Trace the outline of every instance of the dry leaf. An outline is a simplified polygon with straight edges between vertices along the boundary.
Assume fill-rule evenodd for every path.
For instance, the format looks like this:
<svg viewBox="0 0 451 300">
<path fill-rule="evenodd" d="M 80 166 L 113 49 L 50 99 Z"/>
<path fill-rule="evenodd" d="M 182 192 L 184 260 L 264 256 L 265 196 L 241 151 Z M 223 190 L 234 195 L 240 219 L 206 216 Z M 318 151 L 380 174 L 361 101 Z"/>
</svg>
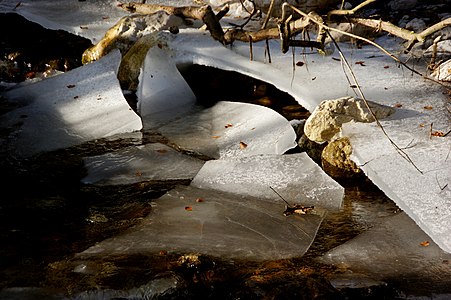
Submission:
<svg viewBox="0 0 451 300">
<path fill-rule="evenodd" d="M 71 84 L 66 86 L 68 87 L 66 88 L 73 88 L 77 85 Z"/>
<path fill-rule="evenodd" d="M 86 26 L 80 26 L 80 29 L 88 29 L 88 27 Z"/>
<path fill-rule="evenodd" d="M 402 104 L 398 103 L 394 104 L 394 107 L 399 108 L 403 107 L 402 106 Z"/>
<path fill-rule="evenodd" d="M 431 110 L 434 108 L 431 106 L 424 106 L 423 108 L 426 110 Z"/>
<path fill-rule="evenodd" d="M 362 66 L 366 66 L 364 63 L 364 61 L 358 61 L 354 63 L 357 64 L 358 64 Z"/>
<path fill-rule="evenodd" d="M 140 177 L 142 176 L 142 172 L 138 170 L 138 171 L 135 172 L 135 176 Z"/>
<path fill-rule="evenodd" d="M 301 61 L 298 61 L 296 64 L 296 66 L 303 66 L 305 63 Z"/>
<path fill-rule="evenodd" d="M 444 136 L 444 133 L 440 131 L 433 131 L 435 132 L 431 132 L 431 136 L 442 137 Z"/>
<path fill-rule="evenodd" d="M 198 203 L 204 202 L 204 199 L 202 198 L 197 198 L 196 201 Z"/>
<path fill-rule="evenodd" d="M 228 128 L 233 126 L 234 125 L 229 123 L 225 125 L 225 128 Z"/>
<path fill-rule="evenodd" d="M 421 124 L 420 122 L 419 127 L 423 127 L 422 128 L 426 126 L 426 124 L 422 123 Z"/>
<path fill-rule="evenodd" d="M 221 137 L 217 135 L 211 137 L 214 138 L 216 139 Z"/>
<path fill-rule="evenodd" d="M 430 245 L 430 242 L 428 241 L 424 241 L 420 243 L 420 245 L 426 247 Z"/>
<path fill-rule="evenodd" d="M 390 67 L 387 65 L 383 67 L 385 68 L 383 69 L 388 69 Z"/>
<path fill-rule="evenodd" d="M 192 211 L 193 210 L 191 206 L 185 206 L 185 210 L 188 211 Z"/>
<path fill-rule="evenodd" d="M 241 141 L 240 140 L 240 144 L 239 145 L 241 150 L 245 149 L 247 146 L 247 144 Z"/>
</svg>

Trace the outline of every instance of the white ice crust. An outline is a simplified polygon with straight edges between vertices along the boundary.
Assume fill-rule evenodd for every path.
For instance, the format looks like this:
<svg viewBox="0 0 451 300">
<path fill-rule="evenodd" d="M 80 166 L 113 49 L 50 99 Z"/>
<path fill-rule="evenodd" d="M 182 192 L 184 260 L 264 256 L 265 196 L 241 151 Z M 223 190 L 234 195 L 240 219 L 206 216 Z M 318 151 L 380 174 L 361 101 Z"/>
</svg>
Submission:
<svg viewBox="0 0 451 300">
<path fill-rule="evenodd" d="M 14 129 L 5 145 L 14 150 L 15 154 L 21 156 L 30 156 L 40 152 L 60 149 L 80 144 L 95 139 L 108 137 L 117 134 L 137 131 L 142 128 L 141 120 L 132 110 L 124 97 L 116 76 L 117 69 L 120 62 L 120 54 L 117 50 L 95 63 L 81 67 L 60 75 L 14 89 L 4 94 L 9 101 L 17 102 L 21 107 L 1 116 L 0 125 Z"/>
</svg>

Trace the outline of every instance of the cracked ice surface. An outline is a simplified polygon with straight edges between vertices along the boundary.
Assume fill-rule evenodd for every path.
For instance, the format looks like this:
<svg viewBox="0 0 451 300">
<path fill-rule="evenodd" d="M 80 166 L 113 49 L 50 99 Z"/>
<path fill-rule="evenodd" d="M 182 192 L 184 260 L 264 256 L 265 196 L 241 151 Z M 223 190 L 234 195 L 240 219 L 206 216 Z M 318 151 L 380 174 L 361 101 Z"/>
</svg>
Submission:
<svg viewBox="0 0 451 300">
<path fill-rule="evenodd" d="M 157 143 L 138 146 L 134 146 L 111 153 L 90 157 L 84 159 L 89 174 L 81 181 L 86 184 L 108 185 L 123 184 L 129 184 L 149 180 L 169 180 L 192 179 L 205 162 L 183 154 L 165 145 Z"/>
<path fill-rule="evenodd" d="M 340 209 L 344 193 L 344 189 L 332 179 L 305 153 L 285 155 L 258 155 L 247 157 L 225 159 L 208 161 L 202 168 L 190 184 L 200 188 L 217 190 L 265 199 L 274 199 L 278 201 L 283 201 L 269 188 L 271 187 L 275 190 L 291 204 L 313 205 L 332 210 Z"/>
<path fill-rule="evenodd" d="M 78 257 L 101 256 L 112 254 L 117 255 L 125 255 L 155 253 L 163 250 L 179 253 L 193 252 L 229 258 L 260 260 L 277 259 L 302 256 L 310 246 L 322 221 L 324 213 L 319 211 L 315 214 L 283 216 L 284 203 L 210 190 L 199 189 L 191 186 L 179 186 L 154 201 L 152 213 L 144 219 L 140 225 L 132 228 L 126 233 L 103 241 L 79 254 Z"/>
<path fill-rule="evenodd" d="M 121 58 L 119 51 L 114 51 L 107 56 L 96 62 L 41 81 L 16 88 L 4 94 L 8 101 L 15 102 L 23 106 L 1 116 L 0 120 L 1 126 L 10 127 L 14 130 L 6 142 L 7 146 L 14 150 L 17 155 L 24 156 L 30 156 L 40 152 L 61 149 L 96 139 L 140 130 L 142 126 L 140 118 L 133 112 L 123 95 L 116 76 L 116 72 Z M 21 125 L 17 129 L 17 123 Z"/>
</svg>

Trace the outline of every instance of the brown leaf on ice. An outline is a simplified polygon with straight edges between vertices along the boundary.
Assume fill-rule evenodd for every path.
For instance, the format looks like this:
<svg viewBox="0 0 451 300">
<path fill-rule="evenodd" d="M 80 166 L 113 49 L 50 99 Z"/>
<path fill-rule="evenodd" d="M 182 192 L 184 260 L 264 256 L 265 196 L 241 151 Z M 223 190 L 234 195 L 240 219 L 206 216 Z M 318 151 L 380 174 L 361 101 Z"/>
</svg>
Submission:
<svg viewBox="0 0 451 300">
<path fill-rule="evenodd" d="M 193 210 L 191 206 L 185 206 L 185 210 L 188 211 L 192 211 Z"/>
<path fill-rule="evenodd" d="M 364 64 L 364 61 L 358 61 L 354 63 L 359 65 L 363 66 L 367 66 Z"/>
<path fill-rule="evenodd" d="M 221 137 L 217 135 L 211 137 L 214 138 L 216 139 Z"/>
<path fill-rule="evenodd" d="M 402 104 L 398 103 L 394 104 L 394 107 L 399 108 L 403 107 L 402 106 Z"/>
<path fill-rule="evenodd" d="M 204 199 L 202 198 L 197 198 L 196 201 L 198 203 L 204 202 Z"/>
<path fill-rule="evenodd" d="M 224 126 L 226 128 L 232 127 L 234 125 L 229 123 Z"/>
<path fill-rule="evenodd" d="M 426 124 L 424 123 L 420 123 L 419 126 L 420 127 L 422 128 L 426 126 Z"/>
<path fill-rule="evenodd" d="M 390 67 L 387 65 L 383 67 L 385 68 L 383 69 L 388 69 Z"/>
<path fill-rule="evenodd" d="M 424 106 L 423 108 L 426 110 L 431 110 L 434 108 L 431 106 Z"/>
<path fill-rule="evenodd" d="M 135 172 L 135 176 L 140 177 L 142 176 L 142 172 L 138 170 L 138 171 Z"/>
<path fill-rule="evenodd" d="M 239 145 L 241 150 L 245 149 L 248 145 L 245 143 L 241 141 L 240 141 Z"/>
<path fill-rule="evenodd" d="M 66 88 L 73 88 L 77 85 L 71 84 L 66 86 L 68 87 Z"/>
<path fill-rule="evenodd" d="M 424 241 L 420 243 L 420 245 L 426 247 L 430 245 L 430 242 L 428 241 Z"/>
<path fill-rule="evenodd" d="M 444 136 L 444 133 L 440 131 L 433 131 L 435 132 L 431 132 L 431 136 L 442 137 Z"/>
<path fill-rule="evenodd" d="M 301 61 L 298 61 L 296 64 L 296 66 L 303 66 L 305 63 Z"/>
</svg>

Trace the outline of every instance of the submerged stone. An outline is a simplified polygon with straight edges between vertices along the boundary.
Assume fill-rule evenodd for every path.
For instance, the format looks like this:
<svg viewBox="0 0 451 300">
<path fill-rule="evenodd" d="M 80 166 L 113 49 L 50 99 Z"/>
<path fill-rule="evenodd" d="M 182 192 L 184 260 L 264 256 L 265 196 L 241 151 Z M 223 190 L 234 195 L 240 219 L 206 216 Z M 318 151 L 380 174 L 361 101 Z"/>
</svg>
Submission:
<svg viewBox="0 0 451 300">
<path fill-rule="evenodd" d="M 86 184 L 109 185 L 113 185 L 130 184 L 143 181 L 154 180 L 171 180 L 192 179 L 205 162 L 183 154 L 165 145 L 157 143 L 140 146 L 135 146 L 114 152 L 92 157 L 88 157 L 84 159 L 89 174 L 81 181 Z"/>
<path fill-rule="evenodd" d="M 283 205 L 284 203 L 272 188 L 291 204 L 311 205 L 334 210 L 340 209 L 344 193 L 344 189 L 332 179 L 314 162 L 304 153 L 285 155 L 257 155 L 248 157 L 213 160 L 207 162 L 192 181 L 192 185 L 200 188 L 217 190 L 264 199 L 271 199 Z"/>
<path fill-rule="evenodd" d="M 264 199 L 221 192 L 216 190 L 206 190 L 188 186 L 179 186 L 153 202 L 153 212 L 143 220 L 141 224 L 120 235 L 103 241 L 77 255 L 80 259 L 96 256 L 148 254 L 157 253 L 164 251 L 170 253 L 200 253 L 217 257 L 237 259 L 261 260 L 278 259 L 302 256 L 310 246 L 315 236 L 324 214 L 322 210 L 316 210 L 310 214 L 283 216 L 284 203 L 270 199 Z"/>
</svg>

